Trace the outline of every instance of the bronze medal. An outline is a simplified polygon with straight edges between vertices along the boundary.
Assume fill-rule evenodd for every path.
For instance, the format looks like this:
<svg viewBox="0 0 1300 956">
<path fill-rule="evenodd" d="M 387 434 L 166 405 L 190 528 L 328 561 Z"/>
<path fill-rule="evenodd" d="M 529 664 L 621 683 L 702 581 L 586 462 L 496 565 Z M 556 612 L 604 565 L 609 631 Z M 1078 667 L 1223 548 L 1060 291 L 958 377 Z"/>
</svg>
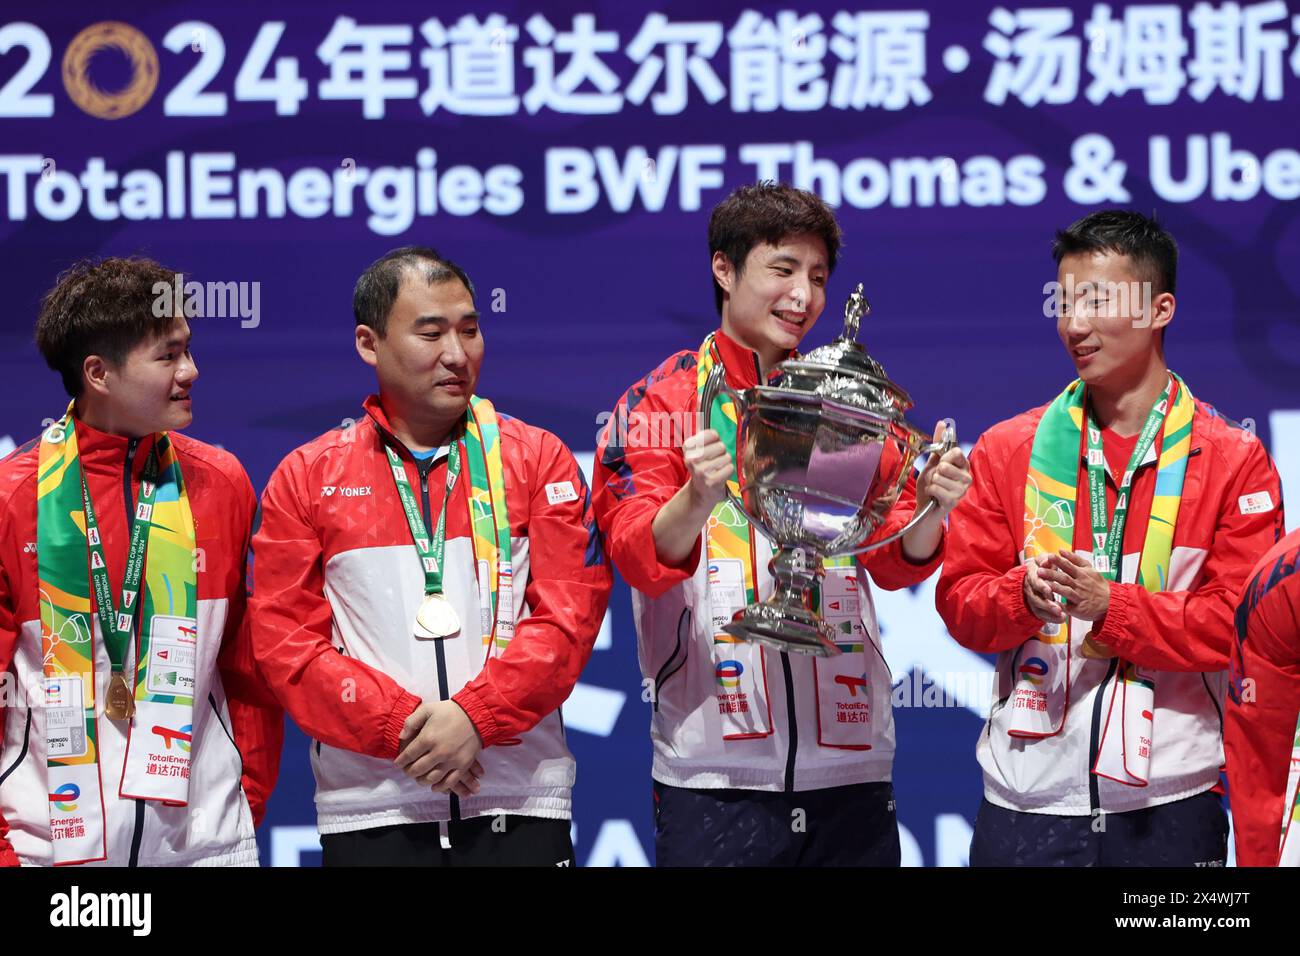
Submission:
<svg viewBox="0 0 1300 956">
<path fill-rule="evenodd" d="M 109 718 L 115 720 L 127 720 L 133 717 L 135 710 L 135 701 L 123 672 L 114 672 L 110 680 L 107 692 L 104 711 Z"/>
</svg>

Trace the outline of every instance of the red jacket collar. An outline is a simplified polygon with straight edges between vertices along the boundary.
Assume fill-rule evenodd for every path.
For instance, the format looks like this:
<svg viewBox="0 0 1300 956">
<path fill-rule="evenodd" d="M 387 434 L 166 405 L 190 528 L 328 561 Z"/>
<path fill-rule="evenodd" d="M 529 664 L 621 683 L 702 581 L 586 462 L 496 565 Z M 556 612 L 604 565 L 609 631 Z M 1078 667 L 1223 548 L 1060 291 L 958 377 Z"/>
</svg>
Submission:
<svg viewBox="0 0 1300 956">
<path fill-rule="evenodd" d="M 363 409 L 385 433 L 391 436 L 393 434 L 390 422 L 377 394 L 370 394 L 363 403 Z"/>
<path fill-rule="evenodd" d="M 759 384 L 759 366 L 757 354 L 727 335 L 721 328 L 715 332 L 715 338 L 727 375 L 728 384 L 735 388 L 749 388 Z M 792 351 L 785 356 L 785 359 L 796 353 Z"/>
<path fill-rule="evenodd" d="M 395 433 L 378 394 L 372 394 L 364 400 L 363 409 L 373 422 L 380 434 L 381 439 L 402 454 L 414 459 L 406 445 Z"/>
<path fill-rule="evenodd" d="M 119 478 L 126 463 L 128 451 L 132 454 L 132 469 L 135 476 L 142 472 L 156 440 L 157 435 L 148 435 L 138 439 L 133 439 L 123 435 L 100 431 L 74 416 L 79 460 L 87 475 L 112 473 Z"/>
<path fill-rule="evenodd" d="M 401 455 L 413 458 L 406 446 L 396 435 L 391 425 L 390 421 L 378 395 L 370 394 L 363 403 L 363 409 L 373 422 L 379 434 L 380 440 L 393 448 Z"/>
</svg>

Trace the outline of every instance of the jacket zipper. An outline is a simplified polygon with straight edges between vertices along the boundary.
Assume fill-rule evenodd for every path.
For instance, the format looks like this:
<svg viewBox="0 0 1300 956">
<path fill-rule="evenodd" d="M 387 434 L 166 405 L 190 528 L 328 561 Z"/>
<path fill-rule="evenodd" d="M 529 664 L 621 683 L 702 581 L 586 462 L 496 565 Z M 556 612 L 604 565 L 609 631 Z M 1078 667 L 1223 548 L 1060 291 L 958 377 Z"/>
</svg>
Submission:
<svg viewBox="0 0 1300 956">
<path fill-rule="evenodd" d="M 1099 750 L 1101 713 L 1106 686 L 1113 678 L 1117 669 L 1118 659 L 1113 657 L 1109 662 L 1108 671 L 1098 688 L 1093 710 L 1090 733 L 1089 752 L 1089 760 L 1086 770 L 1089 780 L 1090 807 L 1094 818 L 1100 808 L 1098 776 L 1092 772 L 1096 764 Z M 1189 450 L 1188 458 L 1198 455 L 1201 450 L 1199 446 Z M 1107 479 L 1111 485 L 1115 487 L 1115 481 L 1107 468 Z M 1120 573 L 1122 578 L 1123 547 L 1121 542 L 1121 564 Z M 1220 711 L 1221 728 L 1222 726 L 1222 715 Z M 1146 465 L 1139 465 L 1139 469 Z"/>
<path fill-rule="evenodd" d="M 1118 659 L 1113 657 L 1109 662 L 1107 673 L 1098 687 L 1094 703 L 1091 725 L 1089 753 L 1089 758 L 1086 770 L 1089 780 L 1090 807 L 1094 818 L 1100 809 L 1099 790 L 1099 778 L 1093 771 L 1098 757 L 1101 717 L 1106 688 L 1116 672 Z"/>
<path fill-rule="evenodd" d="M 417 460 L 416 465 L 419 473 L 423 516 L 427 533 L 431 534 L 433 527 L 428 489 L 428 476 L 433 464 L 433 458 Z M 449 700 L 448 679 L 444 642 L 443 640 L 435 640 L 435 647 L 439 700 Z M 459 796 L 454 793 L 449 793 L 451 819 L 458 822 L 460 818 Z M 450 500 L 444 502 L 443 508 L 450 507 Z M 452 452 L 456 450 L 453 445 Z"/>
<path fill-rule="evenodd" d="M 1101 715 L 1107 685 L 1111 682 L 1117 670 L 1118 658 L 1113 658 L 1109 661 L 1107 673 L 1097 688 L 1091 721 L 1089 745 L 1089 757 L 1086 769 L 1089 785 L 1090 810 L 1094 818 L 1101 811 L 1099 793 L 1099 777 L 1093 772 L 1099 753 L 1101 726 Z M 1105 481 L 1118 490 L 1117 484 L 1108 466 L 1105 471 Z M 1123 576 L 1123 544 L 1121 540 L 1119 579 Z M 1146 466 L 1146 462 L 1138 465 L 1138 471 Z"/>
<path fill-rule="evenodd" d="M 235 740 L 231 731 L 226 725 L 219 710 L 214 694 L 210 692 L 208 696 L 208 701 L 219 725 L 222 729 L 236 751 L 240 764 L 240 786 L 241 792 L 243 791 L 242 778 L 244 774 L 244 763 L 242 755 L 238 745 Z"/>
<path fill-rule="evenodd" d="M 139 438 L 130 438 L 128 442 L 123 477 L 123 490 L 128 533 L 132 525 L 135 511 L 132 492 L 132 481 L 133 459 L 139 443 Z M 128 864 L 129 867 L 137 867 L 142 837 L 144 819 L 145 801 L 136 799 L 135 804 L 135 820 Z M 143 602 L 137 602 L 137 617 L 139 608 Z"/>
<path fill-rule="evenodd" d="M 679 650 L 683 650 L 683 631 L 685 631 L 689 647 L 691 620 L 691 612 L 689 607 L 683 609 L 679 619 L 674 649 L 655 676 L 652 691 L 653 699 L 652 708 L 655 713 L 659 710 L 660 693 L 665 682 L 685 664 L 686 656 L 684 652 L 682 659 L 673 666 Z"/>
<path fill-rule="evenodd" d="M 1216 696 L 1208 683 L 1208 674 L 1202 673 L 1202 681 L 1210 701 L 1214 707 L 1220 724 L 1220 736 L 1222 735 L 1224 727 L 1224 718 L 1222 709 Z"/>
<path fill-rule="evenodd" d="M 784 790 L 789 791 L 794 791 L 794 776 L 797 751 L 798 732 L 792 674 L 788 652 L 781 651 L 781 657 L 786 689 L 786 701 L 789 729 L 788 749 L 784 780 Z"/>
<path fill-rule="evenodd" d="M 14 762 L 2 773 L 0 773 L 0 785 L 4 782 L 25 759 L 29 751 L 30 733 L 32 722 L 32 712 L 30 704 L 27 711 L 22 748 Z"/>
</svg>

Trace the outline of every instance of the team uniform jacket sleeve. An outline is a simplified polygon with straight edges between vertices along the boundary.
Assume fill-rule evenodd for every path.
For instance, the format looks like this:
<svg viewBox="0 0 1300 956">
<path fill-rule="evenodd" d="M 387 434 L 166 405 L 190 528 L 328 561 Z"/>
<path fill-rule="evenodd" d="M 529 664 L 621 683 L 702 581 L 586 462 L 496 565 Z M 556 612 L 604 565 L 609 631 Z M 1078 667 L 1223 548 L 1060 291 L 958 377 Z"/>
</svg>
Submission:
<svg viewBox="0 0 1300 956">
<path fill-rule="evenodd" d="M 242 760 L 242 784 L 256 826 L 261 823 L 268 799 L 277 779 L 284 734 L 284 711 L 263 678 L 254 658 L 247 606 L 246 573 L 241 577 L 230 599 L 226 632 L 218 664 L 227 699 L 234 739 Z M 237 528 L 248 529 L 240 543 L 240 566 L 246 568 L 248 541 L 258 505 L 251 485 L 241 469 L 239 494 L 242 513 Z"/>
<path fill-rule="evenodd" d="M 666 412 L 649 392 L 627 416 L 626 435 L 613 435 L 618 413 L 601 437 L 596 454 L 594 507 L 612 562 L 629 585 L 652 599 L 694 575 L 702 549 L 699 540 L 681 564 L 669 565 L 658 561 L 652 525 L 659 510 L 686 484 L 689 476 L 681 450 L 657 423 L 671 418 L 656 416 L 654 412 Z"/>
<path fill-rule="evenodd" d="M 0 564 L 0 675 L 7 674 L 11 665 L 19 634 L 14 608 L 15 600 L 6 570 Z M 19 866 L 19 861 L 7 838 L 9 828 L 3 816 L 0 814 L 0 866 Z M 0 704 L 0 741 L 3 736 L 8 707 Z"/>
<path fill-rule="evenodd" d="M 1005 473 L 1005 463 L 991 462 L 984 439 L 978 441 L 970 456 L 972 486 L 950 515 L 944 564 L 936 592 L 936 606 L 952 637 L 969 650 L 992 654 L 1017 647 L 1040 630 L 1041 622 L 1025 604 L 1022 590 L 1026 568 L 1019 564 L 1019 547 L 1010 532 L 1006 509 L 997 484 Z"/>
<path fill-rule="evenodd" d="M 1227 669 L 1233 635 L 1236 600 L 1253 566 L 1280 538 L 1283 525 L 1280 482 L 1274 467 L 1262 444 L 1255 440 L 1250 455 L 1225 494 L 1200 583 L 1194 590 L 1150 592 L 1140 585 L 1111 583 L 1108 613 L 1092 629 L 1093 639 L 1112 648 L 1118 655 L 1141 666 L 1159 670 L 1181 672 L 1212 672 Z M 1267 512 L 1243 514 L 1239 501 L 1242 495 L 1266 490 L 1276 506 Z"/>
<path fill-rule="evenodd" d="M 859 556 L 859 560 L 868 571 L 874 583 L 885 590 L 895 590 L 919 584 L 931 575 L 943 562 L 947 535 L 946 528 L 934 555 L 920 563 L 912 561 L 903 550 L 903 538 L 898 539 L 883 547 Z M 899 498 L 884 524 L 873 535 L 871 540 L 879 540 L 897 532 L 911 520 L 916 510 L 916 474 L 910 474 L 903 488 Z"/>
<path fill-rule="evenodd" d="M 537 458 L 537 473 L 531 484 L 527 535 L 529 543 L 529 579 L 524 593 L 531 614 L 517 625 L 515 634 L 500 656 L 489 659 L 481 672 L 452 698 L 470 717 L 486 746 L 516 737 L 530 729 L 567 700 L 590 654 L 608 603 L 613 578 L 594 522 L 589 491 L 574 458 L 556 437 L 543 433 Z M 577 500 L 549 502 L 546 485 L 569 482 L 578 493 Z"/>
<path fill-rule="evenodd" d="M 1224 741 L 1238 866 L 1275 866 L 1279 858 L 1281 826 L 1284 817 L 1289 764 L 1300 705 L 1300 576 L 1293 575 L 1265 596 L 1247 619 L 1244 640 L 1234 641 L 1232 671 L 1234 679 L 1225 710 Z"/>
<path fill-rule="evenodd" d="M 331 746 L 381 758 L 396 758 L 402 725 L 421 701 L 381 671 L 340 653 L 331 643 L 331 610 L 324 593 L 322 546 L 303 506 L 307 486 L 306 467 L 300 455 L 293 454 L 275 471 L 263 496 L 261 525 L 253 539 L 253 585 L 249 611 L 253 650 L 260 669 L 282 704 L 306 734 Z"/>
</svg>

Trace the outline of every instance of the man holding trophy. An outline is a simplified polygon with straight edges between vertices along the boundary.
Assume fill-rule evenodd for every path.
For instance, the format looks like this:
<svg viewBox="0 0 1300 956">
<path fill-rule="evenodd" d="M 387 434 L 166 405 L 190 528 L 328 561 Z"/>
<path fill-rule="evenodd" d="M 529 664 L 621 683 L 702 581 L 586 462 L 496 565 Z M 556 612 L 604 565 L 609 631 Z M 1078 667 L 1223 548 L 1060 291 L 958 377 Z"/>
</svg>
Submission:
<svg viewBox="0 0 1300 956">
<path fill-rule="evenodd" d="M 909 469 L 916 452 L 933 448 L 901 419 L 910 402 L 852 339 L 866 303 L 858 293 L 849 301 L 845 337 L 793 363 L 794 351 L 819 318 L 840 245 L 840 230 L 829 208 L 812 193 L 767 182 L 739 189 L 713 210 L 709 228 L 712 276 L 721 325 L 697 348 L 673 354 L 623 396 L 598 446 L 594 504 L 612 559 L 632 587 L 641 667 L 652 693 L 657 864 L 662 865 L 898 865 L 900 851 L 891 780 L 893 741 L 889 670 L 881 655 L 865 570 L 882 587 L 894 589 L 918 583 L 944 558 L 944 517 L 970 485 L 969 469 L 959 448 L 933 455 L 918 480 Z M 882 545 L 859 562 L 851 556 L 870 543 Z"/>
<path fill-rule="evenodd" d="M 1051 402 L 992 427 L 972 450 L 974 488 L 955 513 L 936 603 L 953 637 L 971 650 L 998 654 L 996 701 L 977 748 L 986 788 L 971 847 L 972 865 L 1224 865 L 1228 824 L 1217 787 L 1223 758 L 1222 709 L 1237 596 L 1255 560 L 1277 540 L 1283 526 L 1279 477 L 1257 437 L 1213 412 L 1166 365 L 1162 340 L 1175 312 L 1176 244 L 1161 225 L 1136 213 L 1103 210 L 1058 233 L 1052 252 L 1060 268 L 1050 311 L 1079 377 Z"/>
</svg>

